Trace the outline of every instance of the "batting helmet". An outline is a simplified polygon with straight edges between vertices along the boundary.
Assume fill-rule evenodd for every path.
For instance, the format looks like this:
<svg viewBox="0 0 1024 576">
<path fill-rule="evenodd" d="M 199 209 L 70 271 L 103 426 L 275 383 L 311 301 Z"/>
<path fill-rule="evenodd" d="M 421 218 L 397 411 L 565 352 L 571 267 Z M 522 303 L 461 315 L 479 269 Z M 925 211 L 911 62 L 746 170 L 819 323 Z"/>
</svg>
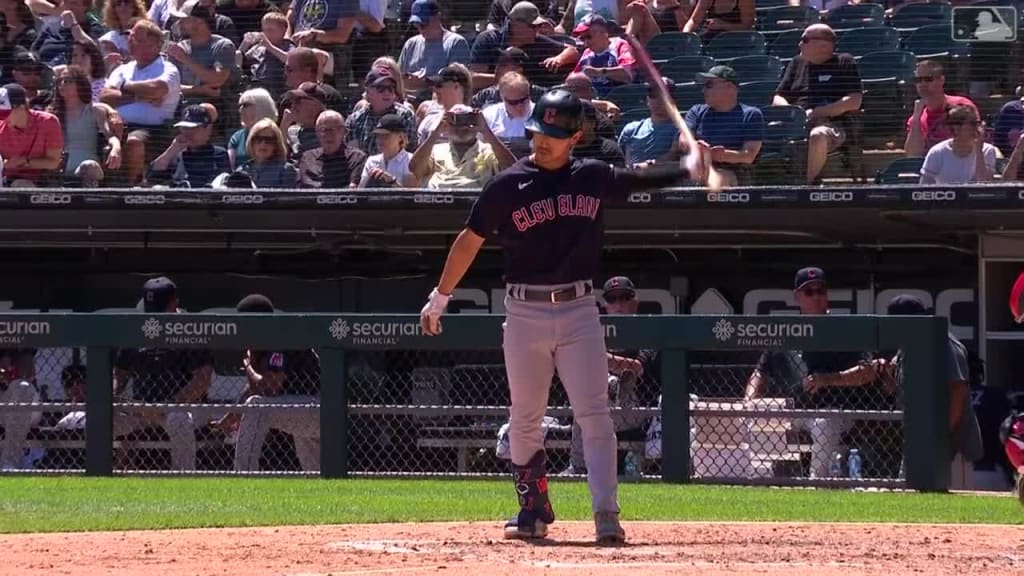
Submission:
<svg viewBox="0 0 1024 576">
<path fill-rule="evenodd" d="M 581 102 L 576 96 L 564 89 L 554 89 L 543 94 L 534 107 L 532 115 L 525 123 L 526 130 L 544 134 L 553 138 L 562 139 L 568 139 L 581 130 L 583 118 L 583 107 Z"/>
<path fill-rule="evenodd" d="M 1019 440 L 1024 440 L 1024 414 L 1019 414 L 1015 412 L 1005 419 L 1000 426 L 1000 440 L 1004 445 L 1011 438 L 1015 438 Z"/>
</svg>

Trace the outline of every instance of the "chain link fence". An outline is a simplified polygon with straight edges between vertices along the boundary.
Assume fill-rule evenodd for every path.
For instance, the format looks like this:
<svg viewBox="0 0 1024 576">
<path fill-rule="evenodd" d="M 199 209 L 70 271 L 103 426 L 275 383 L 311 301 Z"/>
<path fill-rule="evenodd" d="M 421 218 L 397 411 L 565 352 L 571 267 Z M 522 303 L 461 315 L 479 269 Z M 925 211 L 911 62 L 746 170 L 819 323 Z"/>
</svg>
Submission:
<svg viewBox="0 0 1024 576">
<path fill-rule="evenodd" d="M 901 391 L 878 375 L 877 352 L 690 352 L 689 357 L 691 477 L 700 482 L 784 482 L 794 479 L 848 479 L 885 481 L 899 478 L 902 459 Z M 120 472 L 317 473 L 320 467 L 319 362 L 313 350 L 266 352 L 140 349 L 114 351 L 114 468 Z M 501 351 L 467 352 L 388 351 L 348 353 L 349 469 L 353 474 L 506 475 L 508 468 L 508 387 Z M 0 396 L 0 425 L 4 430 L 2 460 L 5 470 L 76 471 L 84 467 L 86 356 L 81 349 L 41 349 L 0 351 L 0 368 L 7 384 Z M 610 404 L 619 442 L 619 471 L 624 478 L 658 477 L 661 472 L 660 353 L 614 350 L 608 380 Z M 579 429 L 574 427 L 568 399 L 556 375 L 552 384 L 544 427 L 551 474 L 585 475 L 585 458 Z M 851 386 L 838 389 L 836 379 L 843 372 Z"/>
</svg>

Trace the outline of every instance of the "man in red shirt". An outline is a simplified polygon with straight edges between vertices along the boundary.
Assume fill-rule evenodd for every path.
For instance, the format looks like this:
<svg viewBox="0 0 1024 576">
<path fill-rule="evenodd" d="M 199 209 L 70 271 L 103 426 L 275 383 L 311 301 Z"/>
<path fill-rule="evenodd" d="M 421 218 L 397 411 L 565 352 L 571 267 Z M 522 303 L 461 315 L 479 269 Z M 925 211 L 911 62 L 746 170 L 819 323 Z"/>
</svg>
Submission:
<svg viewBox="0 0 1024 576">
<path fill-rule="evenodd" d="M 954 106 L 961 105 L 968 106 L 977 112 L 977 108 L 971 100 L 965 97 L 944 94 L 945 75 L 941 63 L 926 59 L 917 64 L 914 76 L 914 80 L 919 97 L 915 102 L 913 113 L 907 121 L 907 135 L 904 147 L 906 157 L 923 157 L 931 147 L 952 137 L 952 130 L 946 123 L 947 112 Z"/>
<path fill-rule="evenodd" d="M 8 116 L 0 122 L 0 156 L 3 160 L 3 173 L 5 185 L 15 188 L 37 186 L 44 174 L 58 170 L 61 166 L 64 144 L 61 126 L 57 117 L 52 114 L 29 109 L 26 90 L 18 84 L 6 84 L 0 91 L 0 110 L 10 110 Z"/>
</svg>

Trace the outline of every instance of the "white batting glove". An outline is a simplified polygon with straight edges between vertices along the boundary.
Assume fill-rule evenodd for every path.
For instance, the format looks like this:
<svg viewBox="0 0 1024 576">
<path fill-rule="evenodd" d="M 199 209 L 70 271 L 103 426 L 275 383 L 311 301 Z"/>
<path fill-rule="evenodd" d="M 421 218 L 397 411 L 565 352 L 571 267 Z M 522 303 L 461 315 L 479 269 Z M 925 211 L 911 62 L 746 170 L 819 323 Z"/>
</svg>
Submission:
<svg viewBox="0 0 1024 576">
<path fill-rule="evenodd" d="M 450 295 L 441 294 L 435 287 L 430 294 L 427 302 L 421 311 L 421 326 L 425 334 L 433 336 L 438 335 L 442 332 L 440 318 L 444 311 L 450 299 Z"/>
</svg>

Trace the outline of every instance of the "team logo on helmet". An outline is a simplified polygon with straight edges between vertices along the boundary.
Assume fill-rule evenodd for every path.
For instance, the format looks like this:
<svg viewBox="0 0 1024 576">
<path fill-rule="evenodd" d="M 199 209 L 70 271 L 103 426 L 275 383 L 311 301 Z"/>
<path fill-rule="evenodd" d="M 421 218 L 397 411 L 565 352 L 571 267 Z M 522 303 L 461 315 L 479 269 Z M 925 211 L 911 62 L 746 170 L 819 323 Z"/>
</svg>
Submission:
<svg viewBox="0 0 1024 576">
<path fill-rule="evenodd" d="M 544 112 L 543 122 L 550 125 L 555 123 L 557 115 L 557 109 L 549 107 Z"/>
</svg>

